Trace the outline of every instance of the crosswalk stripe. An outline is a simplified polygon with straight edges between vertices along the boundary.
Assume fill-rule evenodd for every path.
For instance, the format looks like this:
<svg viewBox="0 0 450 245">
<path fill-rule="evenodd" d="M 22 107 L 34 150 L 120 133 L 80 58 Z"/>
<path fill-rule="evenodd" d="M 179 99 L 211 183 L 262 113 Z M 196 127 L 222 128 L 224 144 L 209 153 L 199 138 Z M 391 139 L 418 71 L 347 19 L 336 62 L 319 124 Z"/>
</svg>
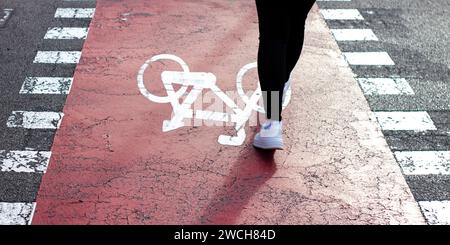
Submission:
<svg viewBox="0 0 450 245">
<path fill-rule="evenodd" d="M 321 9 L 320 12 L 326 20 L 364 20 L 363 16 L 360 13 L 357 9 Z"/>
<path fill-rule="evenodd" d="M 364 94 L 369 95 L 413 95 L 415 94 L 413 90 L 410 86 L 406 79 L 402 78 L 357 78 L 357 80 L 363 90 Z"/>
<path fill-rule="evenodd" d="M 65 77 L 27 77 L 25 80 L 19 93 L 22 94 L 69 94 L 73 80 L 73 78 Z"/>
<path fill-rule="evenodd" d="M 379 40 L 376 36 L 371 29 L 331 29 L 331 31 L 333 35 L 337 41 L 377 41 Z"/>
<path fill-rule="evenodd" d="M 438 175 L 450 175 L 450 151 L 400 151 L 394 153 L 396 158 L 400 165 L 405 175 L 429 175 L 433 174 Z"/>
<path fill-rule="evenodd" d="M 395 65 L 394 61 L 391 58 L 388 53 L 384 52 L 343 52 L 344 56 L 347 61 L 350 65 L 357 65 L 378 66 L 385 66 L 383 65 L 390 66 Z"/>
<path fill-rule="evenodd" d="M 0 225 L 27 225 L 31 224 L 32 217 L 35 209 L 36 203 L 22 203 L 18 202 L 16 203 L 12 203 L 0 202 Z"/>
<path fill-rule="evenodd" d="M 36 63 L 58 64 L 74 64 L 78 63 L 81 56 L 81 52 L 79 51 L 38 51 L 35 58 L 33 62 Z"/>
<path fill-rule="evenodd" d="M 57 112 L 43 112 L 21 111 L 13 111 L 11 116 L 7 119 L 7 127 L 17 128 L 38 129 L 55 129 L 59 128 L 61 122 L 64 114 Z"/>
<path fill-rule="evenodd" d="M 44 37 L 44 39 L 85 39 L 87 36 L 88 32 L 88 28 L 82 27 L 52 27 L 54 28 L 49 28 L 47 32 Z"/>
<path fill-rule="evenodd" d="M 437 129 L 428 113 L 424 111 L 411 112 L 396 111 L 392 112 L 374 112 L 380 125 L 383 130 L 411 130 L 418 131 L 433 130 L 437 130 Z"/>
<path fill-rule="evenodd" d="M 58 8 L 55 13 L 54 17 L 57 18 L 91 18 L 93 17 L 95 12 L 95 8 Z"/>
<path fill-rule="evenodd" d="M 10 151 L 0 150 L 0 172 L 11 172 L 34 173 L 45 173 L 50 159 L 51 153 L 50 151 Z"/>
<path fill-rule="evenodd" d="M 450 201 L 420 201 L 419 204 L 421 208 L 424 215 L 428 222 L 428 224 L 435 225 L 450 225 Z"/>
</svg>

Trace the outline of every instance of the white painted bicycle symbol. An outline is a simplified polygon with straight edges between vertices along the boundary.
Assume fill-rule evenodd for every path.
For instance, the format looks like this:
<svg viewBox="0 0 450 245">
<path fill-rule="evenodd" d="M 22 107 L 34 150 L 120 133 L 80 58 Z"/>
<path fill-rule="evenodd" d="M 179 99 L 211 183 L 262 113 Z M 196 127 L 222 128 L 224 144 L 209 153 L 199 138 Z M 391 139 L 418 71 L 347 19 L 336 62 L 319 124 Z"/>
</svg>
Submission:
<svg viewBox="0 0 450 245">
<path fill-rule="evenodd" d="M 237 75 L 236 82 L 237 90 L 239 95 L 245 103 L 245 107 L 242 109 L 216 85 L 216 77 L 214 74 L 205 72 L 191 72 L 187 64 L 180 58 L 174 55 L 168 54 L 161 54 L 153 57 L 145 62 L 140 69 L 137 78 L 137 82 L 141 93 L 148 99 L 153 102 L 160 103 L 170 103 L 173 109 L 171 120 L 164 120 L 162 128 L 162 132 L 168 132 L 185 126 L 184 120 L 192 118 L 206 120 L 227 122 L 231 121 L 235 125 L 236 135 L 220 135 L 218 139 L 219 144 L 233 146 L 241 146 L 246 139 L 245 126 L 253 111 L 265 113 L 264 108 L 258 104 L 262 94 L 259 82 L 256 90 L 249 96 L 245 94 L 242 84 L 243 78 L 248 71 L 257 67 L 257 63 L 250 63 L 241 68 Z M 160 76 L 168 96 L 158 96 L 149 92 L 144 83 L 144 74 L 147 69 L 152 67 L 152 63 L 163 60 L 174 61 L 180 65 L 182 71 L 163 71 Z M 226 113 L 213 111 L 195 110 L 192 108 L 193 104 L 201 94 L 204 89 L 209 89 L 229 107 L 233 113 Z M 285 107 L 289 104 L 291 96 L 291 90 L 290 87 L 285 96 L 283 107 Z M 177 92 L 174 88 L 175 84 L 182 85 Z M 186 94 L 187 89 L 192 86 L 190 92 Z M 180 103 L 180 100 L 185 94 L 184 100 Z"/>
</svg>

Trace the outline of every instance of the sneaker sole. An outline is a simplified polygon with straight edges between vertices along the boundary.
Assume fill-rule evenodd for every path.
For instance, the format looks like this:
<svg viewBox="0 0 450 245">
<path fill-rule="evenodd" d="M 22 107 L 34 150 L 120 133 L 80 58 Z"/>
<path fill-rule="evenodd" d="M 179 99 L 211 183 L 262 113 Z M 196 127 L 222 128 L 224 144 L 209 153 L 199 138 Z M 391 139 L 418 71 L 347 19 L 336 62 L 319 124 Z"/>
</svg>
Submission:
<svg viewBox="0 0 450 245">
<path fill-rule="evenodd" d="M 256 148 L 266 150 L 283 150 L 284 148 L 284 147 L 283 143 L 273 144 L 264 144 L 256 142 L 254 142 L 253 145 Z"/>
</svg>

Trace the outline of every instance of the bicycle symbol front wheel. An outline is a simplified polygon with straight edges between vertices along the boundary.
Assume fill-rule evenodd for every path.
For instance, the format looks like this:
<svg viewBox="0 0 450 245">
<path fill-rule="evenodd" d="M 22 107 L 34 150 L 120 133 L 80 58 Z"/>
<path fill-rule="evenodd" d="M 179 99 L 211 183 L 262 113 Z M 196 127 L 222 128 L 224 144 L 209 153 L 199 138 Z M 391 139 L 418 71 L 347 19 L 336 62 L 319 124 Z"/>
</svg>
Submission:
<svg viewBox="0 0 450 245">
<path fill-rule="evenodd" d="M 250 99 L 245 92 L 243 88 L 242 82 L 247 72 L 248 72 L 252 69 L 256 69 L 257 67 L 257 62 L 252 63 L 248 64 L 241 68 L 237 75 L 236 79 L 236 83 L 237 91 L 240 96 L 245 103 L 248 104 L 250 103 Z M 283 102 L 283 108 L 285 108 L 289 103 L 291 98 L 291 94 L 292 92 L 290 87 L 286 92 L 285 99 Z M 253 104 L 255 105 L 251 105 L 255 111 L 262 113 L 265 113 L 265 108 L 257 104 Z M 260 84 L 258 81 L 257 86 L 258 86 L 255 91 L 260 91 L 261 89 Z"/>
</svg>

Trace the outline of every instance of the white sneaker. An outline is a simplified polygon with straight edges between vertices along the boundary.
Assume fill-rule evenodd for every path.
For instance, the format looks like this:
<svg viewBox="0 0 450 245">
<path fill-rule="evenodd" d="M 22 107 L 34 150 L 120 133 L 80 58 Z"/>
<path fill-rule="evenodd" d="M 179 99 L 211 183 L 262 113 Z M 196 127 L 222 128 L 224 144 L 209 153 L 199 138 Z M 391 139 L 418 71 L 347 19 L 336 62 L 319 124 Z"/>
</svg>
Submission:
<svg viewBox="0 0 450 245">
<path fill-rule="evenodd" d="M 262 126 L 259 133 L 257 133 L 255 137 L 253 142 L 253 146 L 257 148 L 270 150 L 271 149 L 275 149 L 282 150 L 284 146 L 282 136 L 282 122 L 278 121 L 271 120 L 267 120 Z"/>
</svg>

